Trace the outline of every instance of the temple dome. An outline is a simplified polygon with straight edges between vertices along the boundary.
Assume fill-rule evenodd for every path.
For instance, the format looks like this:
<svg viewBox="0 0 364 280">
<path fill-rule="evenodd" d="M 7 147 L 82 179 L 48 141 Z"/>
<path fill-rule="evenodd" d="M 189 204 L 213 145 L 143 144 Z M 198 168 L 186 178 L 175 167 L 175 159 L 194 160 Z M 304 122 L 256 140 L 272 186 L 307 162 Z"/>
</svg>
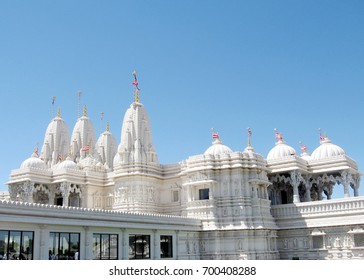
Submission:
<svg viewBox="0 0 364 280">
<path fill-rule="evenodd" d="M 312 159 L 311 154 L 310 156 L 307 152 L 303 152 L 300 156 L 301 156 L 301 158 L 307 161 L 310 161 Z"/>
<path fill-rule="evenodd" d="M 32 168 L 43 169 L 47 169 L 47 166 L 45 162 L 37 156 L 38 155 L 34 152 L 31 157 L 22 162 L 22 163 L 20 167 L 21 169 L 26 168 Z"/>
<path fill-rule="evenodd" d="M 71 169 L 78 170 L 80 169 L 74 161 L 72 161 L 71 157 L 68 156 L 63 162 L 59 163 L 56 167 L 57 170 L 66 169 Z"/>
<path fill-rule="evenodd" d="M 276 142 L 276 146 L 270 150 L 270 151 L 267 156 L 267 160 L 276 160 L 283 159 L 287 157 L 296 155 L 296 153 L 295 149 L 288 145 L 282 140 L 278 140 L 280 141 Z"/>
<path fill-rule="evenodd" d="M 233 151 L 227 146 L 222 143 L 220 139 L 216 139 L 212 144 L 204 153 L 204 155 L 214 155 L 214 156 L 222 154 L 232 153 Z"/>
<path fill-rule="evenodd" d="M 93 156 L 89 155 L 88 155 L 79 162 L 78 166 L 82 169 L 96 169 L 96 166 L 98 162 Z"/>
<path fill-rule="evenodd" d="M 334 157 L 345 155 L 345 154 L 344 150 L 340 147 L 334 144 L 332 144 L 331 140 L 326 137 L 320 142 L 320 146 L 314 150 L 311 156 L 312 161 L 313 160 L 322 160 Z"/>
</svg>

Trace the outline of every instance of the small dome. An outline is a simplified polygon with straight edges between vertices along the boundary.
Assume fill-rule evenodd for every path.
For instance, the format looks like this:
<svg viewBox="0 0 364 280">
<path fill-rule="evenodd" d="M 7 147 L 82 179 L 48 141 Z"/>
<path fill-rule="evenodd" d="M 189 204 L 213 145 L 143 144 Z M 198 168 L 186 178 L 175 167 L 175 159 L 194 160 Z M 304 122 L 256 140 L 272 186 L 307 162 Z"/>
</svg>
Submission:
<svg viewBox="0 0 364 280">
<path fill-rule="evenodd" d="M 89 155 L 88 156 L 84 158 L 79 162 L 78 166 L 82 169 L 87 169 L 92 170 L 96 169 L 96 166 L 98 162 L 93 156 Z"/>
<path fill-rule="evenodd" d="M 38 155 L 34 152 L 31 157 L 22 162 L 21 166 L 20 167 L 21 169 L 26 168 L 32 168 L 43 169 L 47 169 L 47 167 L 44 161 L 38 157 Z"/>
<path fill-rule="evenodd" d="M 301 158 L 307 161 L 308 161 L 312 159 L 310 155 L 306 152 L 304 152 L 300 155 L 301 157 Z"/>
<path fill-rule="evenodd" d="M 214 155 L 214 156 L 222 154 L 231 153 L 233 152 L 230 148 L 222 143 L 220 139 L 216 139 L 212 144 L 214 144 L 208 148 L 204 153 L 204 155 Z"/>
<path fill-rule="evenodd" d="M 267 160 L 276 160 L 283 159 L 290 156 L 296 155 L 296 153 L 295 149 L 288 145 L 282 140 L 278 140 L 280 141 L 276 142 L 276 146 L 270 150 L 270 151 L 267 156 Z"/>
<path fill-rule="evenodd" d="M 311 156 L 312 161 L 313 160 L 322 160 L 334 157 L 340 156 L 345 154 L 344 150 L 340 147 L 334 144 L 326 137 L 325 139 L 320 142 L 321 143 L 319 147 L 314 150 Z"/>
<path fill-rule="evenodd" d="M 72 161 L 71 157 L 68 156 L 64 161 L 58 164 L 56 168 L 57 170 L 66 169 L 70 169 L 79 170 L 79 167 L 77 165 L 74 161 Z"/>
</svg>

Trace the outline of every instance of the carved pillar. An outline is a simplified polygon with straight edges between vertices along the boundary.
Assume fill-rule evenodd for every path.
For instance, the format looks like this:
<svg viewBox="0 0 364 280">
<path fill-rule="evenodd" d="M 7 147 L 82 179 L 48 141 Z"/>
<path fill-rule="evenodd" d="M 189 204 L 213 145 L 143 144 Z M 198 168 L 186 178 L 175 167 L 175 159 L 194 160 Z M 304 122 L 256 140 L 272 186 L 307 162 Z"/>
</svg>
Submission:
<svg viewBox="0 0 364 280">
<path fill-rule="evenodd" d="M 33 203 L 33 198 L 34 186 L 34 182 L 28 181 L 25 181 L 21 187 L 21 197 L 23 202 Z"/>
<path fill-rule="evenodd" d="M 51 185 L 47 186 L 49 187 L 49 205 L 54 205 L 55 198 L 56 188 L 55 190 L 55 185 Z"/>
<path fill-rule="evenodd" d="M 10 200 L 13 201 L 17 201 L 17 197 L 19 190 L 19 189 L 18 185 L 14 184 L 10 185 L 9 186 L 8 191 L 9 189 Z"/>
<path fill-rule="evenodd" d="M 258 189 L 257 189 L 258 187 L 256 182 L 251 182 L 250 184 L 252 188 L 252 197 L 254 198 L 258 198 Z"/>
<path fill-rule="evenodd" d="M 312 185 L 311 180 L 311 175 L 308 175 L 305 180 L 305 184 L 304 184 L 306 192 L 305 193 L 305 200 L 306 202 L 310 202 L 311 200 L 311 189 Z"/>
<path fill-rule="evenodd" d="M 71 185 L 71 183 L 67 182 L 62 182 L 60 186 L 60 191 L 62 195 L 63 201 L 63 206 L 68 206 L 69 204 L 69 196 Z"/>
<path fill-rule="evenodd" d="M 87 192 L 85 186 L 85 185 L 81 184 L 83 185 L 79 185 L 79 189 L 80 191 L 79 195 L 80 199 L 79 207 L 83 208 L 87 208 Z"/>
<path fill-rule="evenodd" d="M 341 181 L 344 187 L 344 198 L 346 198 L 350 197 L 349 188 L 350 181 L 352 180 L 352 174 L 346 171 L 342 171 L 344 172 L 341 172 Z"/>
<path fill-rule="evenodd" d="M 299 203 L 300 201 L 298 189 L 298 187 L 303 180 L 302 176 L 300 172 L 296 170 L 295 170 L 290 173 L 290 182 L 293 188 L 293 203 Z"/>
<path fill-rule="evenodd" d="M 360 177 L 359 175 L 355 175 L 354 178 L 354 185 L 353 187 L 354 191 L 354 195 L 355 197 L 359 196 L 359 191 Z"/>
</svg>

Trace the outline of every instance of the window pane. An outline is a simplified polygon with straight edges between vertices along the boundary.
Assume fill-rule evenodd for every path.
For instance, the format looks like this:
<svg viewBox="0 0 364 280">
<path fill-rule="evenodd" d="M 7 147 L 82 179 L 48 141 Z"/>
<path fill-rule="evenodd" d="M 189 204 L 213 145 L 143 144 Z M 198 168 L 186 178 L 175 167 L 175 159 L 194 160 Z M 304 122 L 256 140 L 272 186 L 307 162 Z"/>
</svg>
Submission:
<svg viewBox="0 0 364 280">
<path fill-rule="evenodd" d="M 23 259 L 29 260 L 33 259 L 33 232 L 23 232 L 22 241 L 21 251 L 22 251 L 21 253 L 24 258 Z"/>
<path fill-rule="evenodd" d="M 100 239 L 101 240 L 100 234 L 93 234 L 93 259 L 100 259 L 101 257 L 101 252 L 100 245 L 101 247 L 100 241 L 101 243 Z"/>
<path fill-rule="evenodd" d="M 321 236 L 313 236 L 313 248 L 323 248 L 323 237 Z"/>
<path fill-rule="evenodd" d="M 144 236 L 143 237 L 143 246 L 144 244 L 143 253 L 143 258 L 149 259 L 150 257 L 150 236 L 148 235 Z"/>
<path fill-rule="evenodd" d="M 79 258 L 79 243 L 80 235 L 77 233 L 71 233 L 70 236 L 69 255 L 69 259 L 78 260 Z"/>
<path fill-rule="evenodd" d="M 59 242 L 59 234 L 50 232 L 49 243 L 49 258 L 50 260 L 54 260 L 58 258 L 59 250 L 58 246 Z"/>
<path fill-rule="evenodd" d="M 67 233 L 60 233 L 59 242 L 59 250 L 58 259 L 63 260 L 67 260 L 69 255 L 69 234 Z"/>
<path fill-rule="evenodd" d="M 364 234 L 354 234 L 354 241 L 355 247 L 364 247 Z"/>
<path fill-rule="evenodd" d="M 4 260 L 8 258 L 7 254 L 8 242 L 8 231 L 0 231 L 0 260 Z"/>
<path fill-rule="evenodd" d="M 172 246 L 173 246 L 172 241 L 172 236 L 160 236 L 160 242 L 161 258 L 171 258 L 173 257 Z"/>
<path fill-rule="evenodd" d="M 110 259 L 118 259 L 118 235 L 114 234 L 112 235 L 110 235 Z"/>
<path fill-rule="evenodd" d="M 135 241 L 135 258 L 137 259 L 141 259 L 143 258 L 144 246 L 145 245 L 144 242 L 143 236 L 139 235 L 137 235 Z"/>
<path fill-rule="evenodd" d="M 209 190 L 208 188 L 206 189 L 200 189 L 199 192 L 199 199 L 202 200 L 208 200 L 209 198 Z"/>
<path fill-rule="evenodd" d="M 178 193 L 179 195 L 178 191 L 173 191 L 173 202 L 178 202 L 179 200 Z"/>
<path fill-rule="evenodd" d="M 135 259 L 136 257 L 135 248 L 136 236 L 134 235 L 130 235 L 129 238 L 129 259 Z"/>
<path fill-rule="evenodd" d="M 9 247 L 10 259 L 15 259 L 13 260 L 19 259 L 20 254 L 21 236 L 21 232 L 15 231 L 10 231 Z"/>
<path fill-rule="evenodd" d="M 129 259 L 149 259 L 150 257 L 150 236 L 148 235 L 130 235 L 129 238 Z"/>
<path fill-rule="evenodd" d="M 101 258 L 104 259 L 109 259 L 109 248 L 110 250 L 109 245 L 109 235 L 107 235 L 103 234 L 101 240 Z"/>
</svg>

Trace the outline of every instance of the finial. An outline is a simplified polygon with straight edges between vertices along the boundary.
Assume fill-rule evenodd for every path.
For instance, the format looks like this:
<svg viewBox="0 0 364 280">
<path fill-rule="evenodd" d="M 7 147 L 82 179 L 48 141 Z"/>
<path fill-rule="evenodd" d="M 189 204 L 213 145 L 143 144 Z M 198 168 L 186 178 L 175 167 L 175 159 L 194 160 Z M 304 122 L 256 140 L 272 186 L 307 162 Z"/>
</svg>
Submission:
<svg viewBox="0 0 364 280">
<path fill-rule="evenodd" d="M 135 91 L 135 102 L 139 103 L 139 93 L 137 89 Z"/>
<path fill-rule="evenodd" d="M 307 146 L 302 143 L 302 141 L 299 141 L 300 147 L 301 150 L 305 153 L 307 153 Z"/>
<path fill-rule="evenodd" d="M 213 128 L 211 128 L 212 134 L 212 138 L 215 139 L 219 139 L 219 134 L 213 130 L 215 129 Z"/>
<path fill-rule="evenodd" d="M 282 134 L 278 132 L 279 131 L 275 128 L 274 127 L 275 135 L 275 136 L 278 141 L 282 141 L 283 139 L 283 138 Z"/>
<path fill-rule="evenodd" d="M 39 142 L 37 142 L 35 147 L 34 148 L 33 153 L 34 151 L 34 154 L 38 157 L 39 156 L 38 143 Z"/>
<path fill-rule="evenodd" d="M 251 145 L 251 143 L 250 139 L 252 135 L 252 129 L 251 131 L 250 127 L 247 128 L 248 136 L 248 147 L 252 146 Z"/>
<path fill-rule="evenodd" d="M 57 117 L 61 118 L 61 112 L 60 108 L 58 108 Z"/>
<path fill-rule="evenodd" d="M 109 122 L 107 122 L 106 129 L 107 132 L 109 132 Z"/>
<path fill-rule="evenodd" d="M 104 112 L 100 112 L 100 132 L 102 135 L 103 131 L 103 126 Z"/>
<path fill-rule="evenodd" d="M 321 142 L 325 140 L 325 138 L 326 137 L 322 136 L 322 129 L 320 128 L 318 129 L 319 131 L 320 142 Z"/>
<path fill-rule="evenodd" d="M 87 109 L 86 105 L 84 105 L 83 114 L 84 117 L 88 116 L 87 115 Z"/>
<path fill-rule="evenodd" d="M 134 85 L 135 91 L 135 102 L 139 102 L 139 90 L 140 90 L 138 86 L 137 73 L 134 69 L 133 73 L 134 79 L 132 83 L 133 87 Z"/>
</svg>

